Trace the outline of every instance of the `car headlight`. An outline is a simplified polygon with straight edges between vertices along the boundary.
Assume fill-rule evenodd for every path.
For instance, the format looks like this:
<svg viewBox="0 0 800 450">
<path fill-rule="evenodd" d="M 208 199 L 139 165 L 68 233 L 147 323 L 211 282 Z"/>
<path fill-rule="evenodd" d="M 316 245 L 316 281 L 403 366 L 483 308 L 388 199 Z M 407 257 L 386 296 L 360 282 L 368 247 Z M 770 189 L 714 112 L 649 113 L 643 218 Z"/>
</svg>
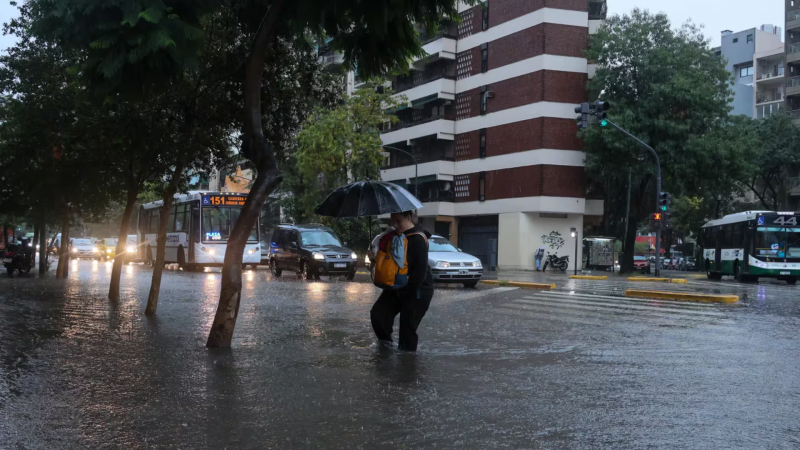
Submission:
<svg viewBox="0 0 800 450">
<path fill-rule="evenodd" d="M 107 248 L 106 251 L 107 253 L 111 253 L 113 252 L 112 248 Z"/>
<path fill-rule="evenodd" d="M 78 249 L 76 248 L 72 248 L 72 250 L 70 250 L 74 253 L 77 253 L 78 251 Z"/>
<path fill-rule="evenodd" d="M 215 251 L 213 249 L 209 249 L 208 252 L 209 255 L 215 255 Z"/>
<path fill-rule="evenodd" d="M 325 258 L 325 257 L 322 253 L 316 252 L 315 251 L 312 255 L 313 259 L 318 260 L 324 260 Z"/>
<path fill-rule="evenodd" d="M 132 253 L 136 251 L 136 247 L 134 246 L 127 246 L 126 250 L 128 251 L 126 252 Z"/>
<path fill-rule="evenodd" d="M 352 260 L 353 259 L 356 260 L 357 258 L 357 254 L 354 252 L 352 252 L 350 256 Z"/>
<path fill-rule="evenodd" d="M 95 247 L 91 250 L 95 253 L 99 252 L 99 248 Z"/>
<path fill-rule="evenodd" d="M 367 255 L 366 254 L 364 262 L 368 265 L 371 262 L 369 256 Z"/>
<path fill-rule="evenodd" d="M 482 264 L 480 260 L 477 260 L 473 262 L 473 266 L 476 267 L 482 267 Z"/>
<path fill-rule="evenodd" d="M 450 263 L 445 261 L 436 261 L 435 266 L 436 264 L 436 267 L 448 268 L 450 267 Z"/>
<path fill-rule="evenodd" d="M 37 244 L 36 246 L 36 250 L 39 251 L 40 249 L 40 245 Z"/>
</svg>

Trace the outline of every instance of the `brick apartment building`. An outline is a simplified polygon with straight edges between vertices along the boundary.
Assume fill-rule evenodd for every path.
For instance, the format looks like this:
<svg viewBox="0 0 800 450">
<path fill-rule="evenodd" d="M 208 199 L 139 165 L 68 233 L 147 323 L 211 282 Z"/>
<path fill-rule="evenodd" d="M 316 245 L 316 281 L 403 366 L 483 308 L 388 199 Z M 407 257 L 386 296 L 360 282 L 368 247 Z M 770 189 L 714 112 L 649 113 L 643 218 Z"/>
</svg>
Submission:
<svg viewBox="0 0 800 450">
<path fill-rule="evenodd" d="M 488 267 L 532 269 L 535 249 L 545 245 L 541 236 L 559 233 L 564 245 L 547 251 L 570 255 L 570 271 L 575 253 L 574 240 L 570 238 L 570 228 L 578 228 L 582 239 L 585 224 L 596 223 L 603 211 L 603 201 L 586 198 L 583 145 L 576 137 L 575 106 L 586 100 L 586 84 L 591 68 L 584 56 L 589 34 L 605 19 L 606 1 L 570 0 L 490 0 L 473 7 L 461 5 L 461 23 L 444 24 L 437 34 L 425 38 L 428 56 L 412 63 L 410 74 L 393 79 L 395 94 L 407 97 L 408 107 L 395 112 L 400 121 L 382 132 L 383 144 L 413 153 L 418 164 L 419 179 L 415 179 L 413 161 L 401 152 L 389 150 L 382 178 L 405 186 L 413 192 L 415 183 L 425 207 L 420 210 L 423 227 L 448 237 L 462 249 L 481 258 Z M 350 80 L 358 88 L 359 80 Z"/>
</svg>

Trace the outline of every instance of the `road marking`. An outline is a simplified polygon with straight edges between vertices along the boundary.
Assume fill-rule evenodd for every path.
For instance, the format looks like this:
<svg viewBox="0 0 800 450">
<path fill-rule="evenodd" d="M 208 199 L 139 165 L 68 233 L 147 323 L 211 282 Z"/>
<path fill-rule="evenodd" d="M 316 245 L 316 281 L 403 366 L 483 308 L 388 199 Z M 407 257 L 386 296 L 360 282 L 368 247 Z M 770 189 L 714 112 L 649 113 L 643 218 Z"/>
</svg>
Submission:
<svg viewBox="0 0 800 450">
<path fill-rule="evenodd" d="M 443 305 L 460 301 L 473 299 L 515 290 L 520 289 L 515 287 L 499 287 L 497 288 L 473 291 L 466 293 L 460 293 L 464 291 L 460 291 L 453 296 L 442 299 L 436 298 L 435 297 L 430 306 Z"/>
<path fill-rule="evenodd" d="M 620 302 L 615 303 L 603 301 L 597 301 L 578 299 L 554 298 L 537 298 L 527 297 L 523 300 L 518 300 L 519 302 L 528 303 L 534 302 L 537 303 L 560 304 L 567 303 L 577 305 L 584 305 L 606 307 L 614 309 L 641 311 L 654 311 L 672 314 L 694 315 L 712 317 L 725 317 L 725 314 L 717 312 L 700 311 L 667 307 L 651 306 L 646 306 L 631 304 L 627 304 Z"/>
<path fill-rule="evenodd" d="M 607 299 L 620 301 L 645 303 L 652 304 L 652 303 L 681 306 L 682 309 L 690 308 L 701 309 L 716 308 L 717 305 L 705 303 L 691 303 L 657 299 L 648 299 L 627 297 L 615 296 L 598 295 L 578 293 L 569 293 L 569 297 L 575 297 L 595 299 Z M 619 293 L 624 295 L 624 290 Z"/>
</svg>

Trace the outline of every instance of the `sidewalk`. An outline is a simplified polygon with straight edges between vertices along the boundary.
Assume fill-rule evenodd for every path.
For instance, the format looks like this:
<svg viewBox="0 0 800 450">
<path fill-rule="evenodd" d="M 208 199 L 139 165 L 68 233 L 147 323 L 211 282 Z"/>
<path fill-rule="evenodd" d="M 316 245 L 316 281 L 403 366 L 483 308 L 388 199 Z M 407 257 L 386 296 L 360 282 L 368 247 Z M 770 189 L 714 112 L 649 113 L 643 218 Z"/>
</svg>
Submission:
<svg viewBox="0 0 800 450">
<path fill-rule="evenodd" d="M 494 271 L 485 271 L 482 279 L 491 280 L 496 280 L 519 281 L 543 283 L 554 283 L 563 282 L 569 279 L 569 276 L 574 274 L 573 270 L 563 271 L 554 271 L 550 270 L 543 272 L 520 270 L 501 270 Z M 592 270 L 592 271 L 580 271 L 576 272 L 580 275 L 596 275 L 609 276 L 609 279 L 620 276 L 616 272 Z"/>
</svg>

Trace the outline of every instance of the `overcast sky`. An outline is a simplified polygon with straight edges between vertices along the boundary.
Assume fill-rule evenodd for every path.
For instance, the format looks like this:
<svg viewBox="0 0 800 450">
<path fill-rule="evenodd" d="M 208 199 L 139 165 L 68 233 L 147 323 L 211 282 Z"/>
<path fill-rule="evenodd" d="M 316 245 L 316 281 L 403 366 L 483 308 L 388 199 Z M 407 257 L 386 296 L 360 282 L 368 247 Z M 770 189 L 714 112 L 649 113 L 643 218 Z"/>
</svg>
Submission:
<svg viewBox="0 0 800 450">
<path fill-rule="evenodd" d="M 674 26 L 680 25 L 690 18 L 696 23 L 704 25 L 704 34 L 711 38 L 711 46 L 718 46 L 720 41 L 720 32 L 725 29 L 729 29 L 735 32 L 768 24 L 784 26 L 783 0 L 662 0 L 658 1 L 650 0 L 608 0 L 609 13 L 614 14 L 628 13 L 635 7 L 645 8 L 655 12 L 663 11 L 668 14 Z M 16 8 L 11 6 L 7 0 L 0 0 L 0 22 L 6 22 L 16 14 Z M 4 49 L 14 44 L 14 38 L 7 36 L 0 36 L 0 49 Z"/>
</svg>

